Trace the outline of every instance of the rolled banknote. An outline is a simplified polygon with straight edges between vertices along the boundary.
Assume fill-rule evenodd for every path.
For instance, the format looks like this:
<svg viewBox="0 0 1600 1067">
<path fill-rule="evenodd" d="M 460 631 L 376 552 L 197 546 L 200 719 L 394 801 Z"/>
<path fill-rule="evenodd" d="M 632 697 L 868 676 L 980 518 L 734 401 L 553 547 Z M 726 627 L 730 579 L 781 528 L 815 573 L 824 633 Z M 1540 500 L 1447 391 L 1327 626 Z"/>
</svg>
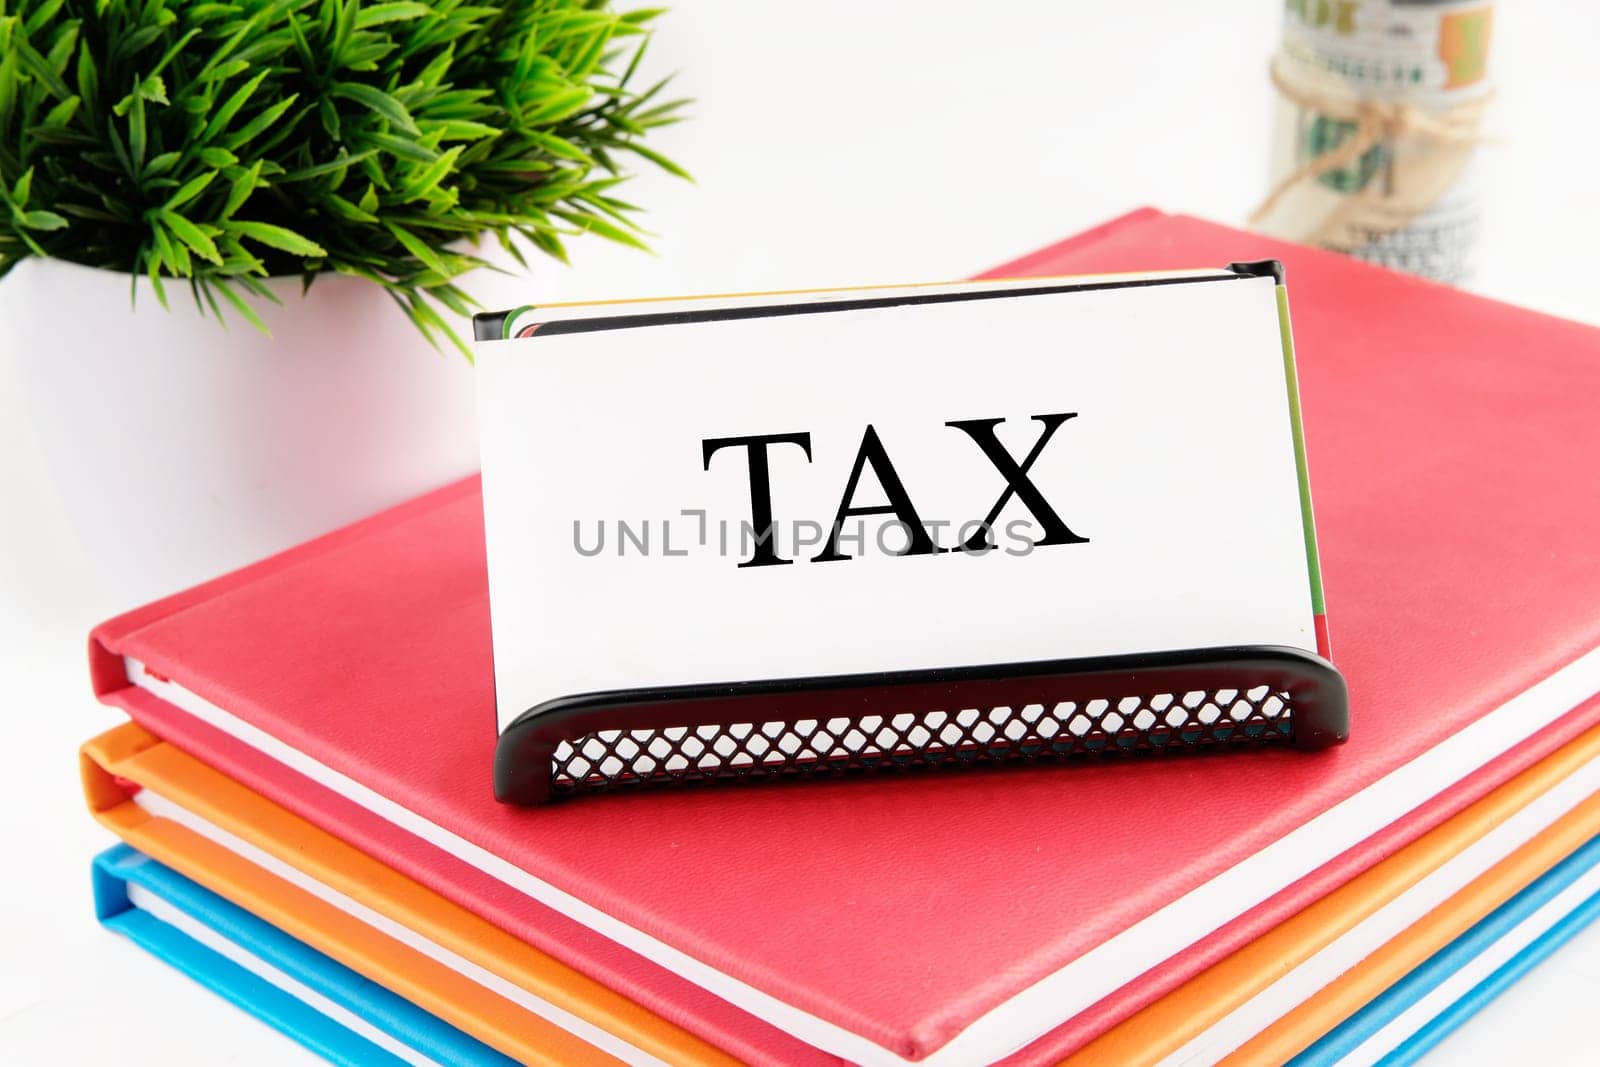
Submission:
<svg viewBox="0 0 1600 1067">
<path fill-rule="evenodd" d="M 1278 97 L 1273 146 L 1271 190 L 1251 220 L 1268 234 L 1341 251 L 1397 269 L 1457 284 L 1470 277 L 1481 218 L 1477 176 L 1484 139 L 1483 120 L 1492 92 L 1487 63 L 1494 5 L 1480 0 L 1287 0 L 1281 46 L 1272 61 L 1269 74 Z"/>
</svg>

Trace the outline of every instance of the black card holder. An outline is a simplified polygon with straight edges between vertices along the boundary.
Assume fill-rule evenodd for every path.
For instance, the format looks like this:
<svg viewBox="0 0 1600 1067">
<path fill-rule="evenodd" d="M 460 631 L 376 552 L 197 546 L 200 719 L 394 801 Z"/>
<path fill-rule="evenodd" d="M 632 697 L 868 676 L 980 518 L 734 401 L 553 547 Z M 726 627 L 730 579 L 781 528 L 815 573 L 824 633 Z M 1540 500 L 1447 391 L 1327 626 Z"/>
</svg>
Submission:
<svg viewBox="0 0 1600 1067">
<path fill-rule="evenodd" d="M 804 678 L 759 679 L 574 695 L 547 701 L 521 714 L 501 732 L 495 755 L 494 787 L 500 801 L 531 805 L 584 794 L 678 783 L 737 781 L 1271 747 L 1317 750 L 1345 741 L 1349 727 L 1345 680 L 1328 660 L 1296 648 L 1250 645 L 1072 659 Z M 529 325 L 543 335 L 994 298 L 1271 277 L 1277 285 L 1285 361 L 1293 367 L 1279 262 L 1234 262 L 1216 275 L 1039 280 L 1037 286 L 1003 290 L 848 296 L 822 304 L 741 305 L 660 312 L 642 310 Z M 475 316 L 475 335 L 482 341 L 504 340 L 516 313 Z"/>
<path fill-rule="evenodd" d="M 1001 665 L 697 685 L 586 694 L 549 701 L 522 714 L 501 733 L 495 754 L 494 787 L 499 800 L 528 806 L 585 794 L 679 783 L 739 781 L 1251 748 L 1273 746 L 1315 751 L 1343 742 L 1348 734 L 1348 687 L 1331 662 L 1302 650 L 1272 646 L 1245 646 Z"/>
</svg>

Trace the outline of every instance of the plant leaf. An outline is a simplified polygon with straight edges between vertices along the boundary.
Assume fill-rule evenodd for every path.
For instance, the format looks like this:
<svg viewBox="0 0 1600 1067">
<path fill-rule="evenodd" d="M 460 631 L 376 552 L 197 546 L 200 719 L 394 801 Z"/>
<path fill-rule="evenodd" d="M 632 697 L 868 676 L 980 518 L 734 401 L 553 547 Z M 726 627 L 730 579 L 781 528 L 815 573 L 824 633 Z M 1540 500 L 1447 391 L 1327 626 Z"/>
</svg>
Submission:
<svg viewBox="0 0 1600 1067">
<path fill-rule="evenodd" d="M 250 169 L 243 171 L 233 179 L 228 198 L 219 216 L 224 219 L 230 218 L 243 204 L 257 186 L 260 179 L 261 161 L 257 160 Z"/>
<path fill-rule="evenodd" d="M 143 173 L 145 178 L 155 177 L 163 174 L 174 166 L 182 156 L 182 152 L 173 151 L 163 153 L 151 159 L 146 166 Z"/>
<path fill-rule="evenodd" d="M 394 22 L 420 18 L 432 13 L 432 9 L 426 4 L 401 0 L 397 2 L 382 3 L 363 8 L 358 13 L 354 24 L 359 29 L 365 29 Z"/>
<path fill-rule="evenodd" d="M 150 75 L 141 82 L 136 90 L 143 99 L 164 105 L 169 104 L 164 81 L 159 75 Z"/>
<path fill-rule="evenodd" d="M 654 164 L 661 169 L 675 176 L 692 182 L 693 178 L 689 173 L 677 164 L 659 153 L 641 144 L 635 143 L 630 145 L 630 151 Z"/>
<path fill-rule="evenodd" d="M 217 171 L 208 171 L 187 182 L 175 193 L 171 196 L 163 206 L 167 210 L 173 210 L 188 202 L 210 185 L 217 175 Z"/>
<path fill-rule="evenodd" d="M 266 223 L 243 220 L 231 220 L 226 228 L 258 242 L 288 253 L 309 258 L 324 258 L 328 253 L 318 244 L 284 227 Z"/>
<path fill-rule="evenodd" d="M 399 157 L 422 162 L 430 162 L 438 157 L 438 153 L 421 145 L 386 134 L 373 134 L 367 139 L 373 144 Z"/>
<path fill-rule="evenodd" d="M 243 127 L 229 135 L 222 143 L 222 146 L 235 151 L 280 120 L 297 99 L 297 95 L 292 95 L 287 98 L 279 101 L 256 116 Z"/>
<path fill-rule="evenodd" d="M 222 131 L 226 129 L 235 117 L 269 75 L 270 71 L 264 70 L 236 89 L 212 116 L 200 136 L 202 141 L 209 141 Z"/>
<path fill-rule="evenodd" d="M 351 100 L 373 111 L 392 125 L 411 133 L 420 133 L 409 111 L 393 96 L 371 85 L 357 82 L 342 82 L 332 89 L 333 96 Z"/>
<path fill-rule="evenodd" d="M 257 330 L 270 337 L 271 332 L 259 315 L 244 299 L 234 292 L 231 284 L 225 279 L 220 279 L 207 289 L 208 295 L 212 287 L 242 316 Z"/>
<path fill-rule="evenodd" d="M 46 210 L 32 210 L 30 211 L 15 211 L 13 217 L 25 228 L 36 231 L 50 231 L 67 228 L 68 220 L 52 211 Z"/>
<path fill-rule="evenodd" d="M 221 265 L 222 259 L 212 239 L 194 223 L 177 213 L 167 210 L 161 210 L 156 213 L 171 232 L 183 245 L 202 258 L 217 265 Z"/>
<path fill-rule="evenodd" d="M 53 68 L 47 60 L 37 52 L 25 38 L 13 36 L 9 46 L 26 70 L 46 86 L 52 95 L 59 99 L 65 99 L 73 94 L 62 79 L 59 72 Z"/>
<path fill-rule="evenodd" d="M 425 198 L 436 189 L 441 181 L 450 173 L 463 150 L 461 145 L 450 149 L 418 172 L 399 189 L 398 196 L 402 201 L 411 201 Z"/>
<path fill-rule="evenodd" d="M 409 252 L 426 266 L 441 275 L 447 277 L 453 274 L 435 250 L 431 248 L 408 230 L 392 222 L 386 222 L 385 226 L 405 248 Z"/>
<path fill-rule="evenodd" d="M 60 101 L 47 112 L 40 126 L 47 128 L 62 128 L 68 126 L 81 104 L 81 96 L 74 95 Z"/>
</svg>

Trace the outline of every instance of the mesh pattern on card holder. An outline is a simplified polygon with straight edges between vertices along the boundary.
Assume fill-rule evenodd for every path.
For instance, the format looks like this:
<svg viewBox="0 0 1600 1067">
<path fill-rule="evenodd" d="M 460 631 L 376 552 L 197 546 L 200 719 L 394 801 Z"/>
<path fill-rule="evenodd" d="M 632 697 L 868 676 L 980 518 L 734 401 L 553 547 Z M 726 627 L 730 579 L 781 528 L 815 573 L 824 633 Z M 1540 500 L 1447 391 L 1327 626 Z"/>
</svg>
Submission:
<svg viewBox="0 0 1600 1067">
<path fill-rule="evenodd" d="M 1349 735 L 1348 689 L 1332 663 L 1301 649 L 1273 646 L 1229 646 L 1102 657 L 819 677 L 768 679 L 587 693 L 551 700 L 528 710 L 503 729 L 495 751 L 494 794 L 507 803 L 534 804 L 606 790 L 675 783 L 757 780 L 1141 754 L 1292 747 L 1309 752 L 1338 744 Z"/>
<path fill-rule="evenodd" d="M 1102 699 L 914 713 L 600 731 L 557 745 L 551 760 L 551 791 L 558 796 L 627 786 L 838 774 L 870 770 L 929 768 L 1289 742 L 1293 736 L 1293 702 L 1289 693 L 1262 685 L 1247 691 L 1220 689 Z"/>
</svg>

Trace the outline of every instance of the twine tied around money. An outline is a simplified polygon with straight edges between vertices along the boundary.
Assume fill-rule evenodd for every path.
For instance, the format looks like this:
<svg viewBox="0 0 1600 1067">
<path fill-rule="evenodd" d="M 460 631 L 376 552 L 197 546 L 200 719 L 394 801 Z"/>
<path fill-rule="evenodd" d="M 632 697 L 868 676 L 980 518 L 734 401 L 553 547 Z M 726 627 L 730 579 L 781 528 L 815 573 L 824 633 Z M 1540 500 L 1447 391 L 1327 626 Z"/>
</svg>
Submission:
<svg viewBox="0 0 1600 1067">
<path fill-rule="evenodd" d="M 1313 78 L 1291 78 L 1284 73 L 1281 54 L 1268 66 L 1272 84 L 1284 99 L 1310 113 L 1355 127 L 1337 146 L 1312 158 L 1284 176 L 1249 217 L 1254 225 L 1271 215 L 1291 192 L 1323 175 L 1351 164 L 1378 145 L 1409 139 L 1419 142 L 1420 150 L 1405 157 L 1403 178 L 1386 191 L 1389 228 L 1399 228 L 1431 206 L 1457 177 L 1472 149 L 1485 140 L 1479 131 L 1491 96 L 1487 92 L 1443 108 L 1361 96 L 1332 73 Z M 1356 193 L 1342 198 L 1340 205 L 1308 231 L 1287 235 L 1310 244 L 1342 244 L 1334 239 L 1359 207 L 1377 198 L 1371 183 Z"/>
</svg>

